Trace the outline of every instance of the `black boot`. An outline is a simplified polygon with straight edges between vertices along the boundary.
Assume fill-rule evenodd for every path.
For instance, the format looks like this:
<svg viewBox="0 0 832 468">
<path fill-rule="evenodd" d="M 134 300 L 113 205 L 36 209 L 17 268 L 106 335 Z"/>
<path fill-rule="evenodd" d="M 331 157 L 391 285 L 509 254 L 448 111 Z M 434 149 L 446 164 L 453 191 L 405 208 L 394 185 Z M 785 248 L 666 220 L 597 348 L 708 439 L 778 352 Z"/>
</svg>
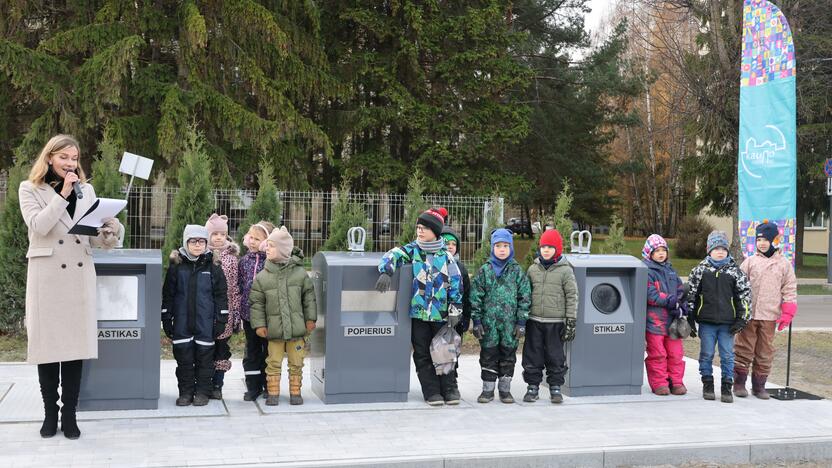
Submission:
<svg viewBox="0 0 832 468">
<path fill-rule="evenodd" d="M 715 400 L 714 380 L 713 376 L 702 376 L 703 390 L 703 398 L 707 400 Z"/>
<path fill-rule="evenodd" d="M 533 402 L 539 399 L 539 385 L 528 385 L 526 394 L 524 395 L 523 400 L 525 402 Z"/>
<path fill-rule="evenodd" d="M 62 403 L 61 418 L 61 428 L 66 438 L 74 440 L 80 438 L 81 432 L 77 425 L 76 412 L 80 388 L 82 369 L 82 361 L 78 360 L 77 361 L 61 362 L 61 386 L 62 390 L 61 399 Z"/>
<path fill-rule="evenodd" d="M 723 379 L 721 382 L 721 401 L 725 403 L 733 403 L 733 396 L 732 391 L 733 383 L 732 379 Z"/>
<path fill-rule="evenodd" d="M 40 432 L 41 437 L 46 438 L 53 437 L 57 431 L 59 406 L 57 404 L 59 397 L 58 392 L 59 376 L 60 368 L 58 363 L 38 364 L 38 373 L 41 392 L 44 406 L 45 417 Z"/>
<path fill-rule="evenodd" d="M 247 390 L 243 396 L 244 401 L 255 401 L 263 392 L 265 383 L 262 374 L 255 376 L 246 376 L 246 384 Z"/>
<path fill-rule="evenodd" d="M 212 381 L 213 385 L 211 396 L 212 399 L 222 400 L 222 388 L 224 383 L 224 379 L 225 371 L 221 370 L 216 370 L 213 377 Z"/>
</svg>

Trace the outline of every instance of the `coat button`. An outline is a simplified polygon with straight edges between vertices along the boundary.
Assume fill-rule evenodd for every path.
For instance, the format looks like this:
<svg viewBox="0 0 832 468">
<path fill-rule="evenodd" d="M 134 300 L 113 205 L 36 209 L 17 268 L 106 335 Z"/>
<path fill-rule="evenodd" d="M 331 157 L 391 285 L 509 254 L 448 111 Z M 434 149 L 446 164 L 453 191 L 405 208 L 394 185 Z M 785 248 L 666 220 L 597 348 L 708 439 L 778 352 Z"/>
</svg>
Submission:
<svg viewBox="0 0 832 468">
<path fill-rule="evenodd" d="M 78 239 L 76 239 L 76 244 L 80 244 L 82 242 Z"/>
<path fill-rule="evenodd" d="M 57 242 L 60 244 L 64 244 L 64 239 L 63 241 L 62 239 Z"/>
<path fill-rule="evenodd" d="M 81 262 L 79 262 L 78 265 L 78 267 L 83 267 L 83 263 Z"/>
<path fill-rule="evenodd" d="M 61 267 L 61 268 L 65 269 L 66 268 L 66 264 L 62 264 Z"/>
</svg>

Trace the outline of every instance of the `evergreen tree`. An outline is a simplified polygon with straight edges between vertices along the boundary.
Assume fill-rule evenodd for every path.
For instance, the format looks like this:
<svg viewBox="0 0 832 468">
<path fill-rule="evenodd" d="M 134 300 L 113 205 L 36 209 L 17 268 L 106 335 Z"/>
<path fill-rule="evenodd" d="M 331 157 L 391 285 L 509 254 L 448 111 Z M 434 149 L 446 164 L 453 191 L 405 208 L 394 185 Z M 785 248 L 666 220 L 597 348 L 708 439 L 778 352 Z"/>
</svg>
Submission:
<svg viewBox="0 0 832 468">
<path fill-rule="evenodd" d="M 262 220 L 268 221 L 279 227 L 282 223 L 282 205 L 274 178 L 274 173 L 271 164 L 265 160 L 261 160 L 258 178 L 259 187 L 257 196 L 248 210 L 245 218 L 239 226 L 238 235 L 238 240 L 242 245 L 242 239 L 248 231 L 251 226 Z"/>
<path fill-rule="evenodd" d="M 551 226 L 558 230 L 563 240 L 563 253 L 568 253 L 570 238 L 572 231 L 572 220 L 568 217 L 572 207 L 573 197 L 568 179 L 564 179 L 562 183 L 562 188 L 556 199 L 554 213 L 550 216 L 540 220 L 541 223 L 540 230 L 535 238 L 533 243 L 522 263 L 526 267 L 530 266 L 534 261 L 537 256 L 539 243 L 541 235 L 547 228 L 547 226 Z"/>
<path fill-rule="evenodd" d="M 608 236 L 605 242 L 604 254 L 626 254 L 626 248 L 624 236 L 624 227 L 621 220 L 617 214 L 614 214 L 611 219 L 611 223 Z"/>
<path fill-rule="evenodd" d="M 501 227 L 500 224 L 499 214 L 502 210 L 502 200 L 496 195 L 492 195 L 483 219 L 483 235 L 480 248 L 475 253 L 469 271 L 474 276 L 481 266 L 490 259 L 491 250 L 490 237 L 493 230 Z"/>
<path fill-rule="evenodd" d="M 120 160 L 118 156 L 124 152 L 112 141 L 106 136 L 99 147 L 100 155 L 98 159 L 92 162 L 92 177 L 91 182 L 98 197 L 107 198 L 123 199 L 125 197 L 124 188 L 124 177 L 119 171 Z M 129 247 L 129 237 L 127 234 L 127 211 L 123 210 L 118 216 L 119 220 L 125 228 L 125 234 L 123 247 Z"/>
<path fill-rule="evenodd" d="M 185 135 L 184 148 L 182 163 L 178 173 L 179 189 L 174 198 L 170 221 L 166 227 L 166 234 L 163 252 L 163 256 L 182 247 L 182 238 L 184 227 L 188 224 L 204 225 L 214 208 L 215 203 L 212 182 L 212 173 L 208 156 L 205 151 L 205 140 L 201 133 L 192 126 Z"/>
<path fill-rule="evenodd" d="M 404 216 L 402 217 L 401 228 L 397 241 L 400 245 L 404 245 L 413 241 L 415 237 L 415 228 L 418 216 L 429 207 L 423 196 L 424 192 L 424 178 L 422 172 L 417 170 L 410 179 L 408 183 L 408 189 L 404 205 Z"/>
<path fill-rule="evenodd" d="M 350 188 L 347 183 L 343 183 L 338 193 L 334 204 L 332 208 L 332 218 L 330 226 L 329 237 L 320 250 L 329 251 L 345 251 L 348 249 L 347 234 L 349 229 L 353 227 L 363 227 L 367 232 L 367 236 L 364 247 L 366 251 L 372 251 L 371 229 L 363 206 L 359 203 L 350 201 Z"/>
<path fill-rule="evenodd" d="M 26 180 L 29 168 L 19 164 L 9 169 L 8 188 L 4 205 L 0 214 L 0 278 L 0 333 L 17 333 L 23 330 L 23 322 L 25 315 L 25 299 L 27 271 L 28 230 L 22 218 L 17 189 L 22 181 Z"/>
</svg>

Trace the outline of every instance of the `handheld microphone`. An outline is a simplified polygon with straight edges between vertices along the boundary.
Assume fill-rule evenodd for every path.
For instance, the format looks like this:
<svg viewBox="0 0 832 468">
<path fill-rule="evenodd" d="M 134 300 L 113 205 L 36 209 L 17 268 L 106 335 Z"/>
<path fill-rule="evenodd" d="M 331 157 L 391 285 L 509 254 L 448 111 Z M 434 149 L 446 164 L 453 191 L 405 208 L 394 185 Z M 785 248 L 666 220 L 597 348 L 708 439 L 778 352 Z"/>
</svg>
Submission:
<svg viewBox="0 0 832 468">
<path fill-rule="evenodd" d="M 83 198 L 83 194 L 82 190 L 78 181 L 74 181 L 72 185 L 73 191 L 75 194 L 76 198 L 80 200 L 81 199 Z M 76 176 L 78 172 L 76 167 L 72 172 L 76 174 Z"/>
</svg>

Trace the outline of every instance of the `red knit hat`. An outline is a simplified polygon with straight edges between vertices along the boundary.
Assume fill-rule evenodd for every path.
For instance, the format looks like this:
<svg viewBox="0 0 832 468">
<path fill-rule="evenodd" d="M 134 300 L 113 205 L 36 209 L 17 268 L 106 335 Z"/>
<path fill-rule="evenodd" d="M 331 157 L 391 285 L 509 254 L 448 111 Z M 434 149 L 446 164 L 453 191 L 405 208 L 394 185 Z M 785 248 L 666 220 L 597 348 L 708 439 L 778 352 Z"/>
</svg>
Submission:
<svg viewBox="0 0 832 468">
<path fill-rule="evenodd" d="M 555 229 L 546 229 L 540 238 L 539 246 L 550 246 L 556 248 L 555 258 L 561 255 L 563 251 L 563 241 L 561 236 L 559 232 Z"/>
</svg>

